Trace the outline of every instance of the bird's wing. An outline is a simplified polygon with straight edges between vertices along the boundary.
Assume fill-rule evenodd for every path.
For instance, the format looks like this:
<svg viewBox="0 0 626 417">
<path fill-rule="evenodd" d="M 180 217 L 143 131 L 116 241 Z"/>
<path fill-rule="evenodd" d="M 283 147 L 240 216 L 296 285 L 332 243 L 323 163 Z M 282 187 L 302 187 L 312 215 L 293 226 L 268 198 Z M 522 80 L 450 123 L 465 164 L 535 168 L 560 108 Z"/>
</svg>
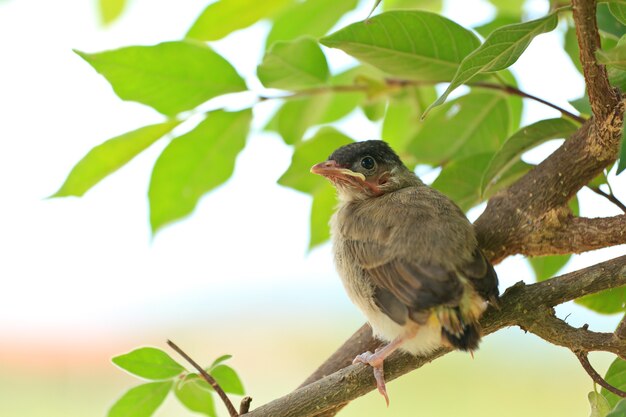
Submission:
<svg viewBox="0 0 626 417">
<path fill-rule="evenodd" d="M 395 255 L 389 255 L 389 247 L 383 244 L 357 240 L 348 240 L 345 245 L 353 258 L 370 278 L 375 287 L 374 295 L 377 305 L 391 318 L 402 325 L 408 316 L 420 322 L 420 315 L 432 307 L 442 305 L 454 306 L 458 304 L 463 292 L 463 285 L 456 271 L 448 270 L 440 265 L 421 263 L 411 258 Z"/>
</svg>

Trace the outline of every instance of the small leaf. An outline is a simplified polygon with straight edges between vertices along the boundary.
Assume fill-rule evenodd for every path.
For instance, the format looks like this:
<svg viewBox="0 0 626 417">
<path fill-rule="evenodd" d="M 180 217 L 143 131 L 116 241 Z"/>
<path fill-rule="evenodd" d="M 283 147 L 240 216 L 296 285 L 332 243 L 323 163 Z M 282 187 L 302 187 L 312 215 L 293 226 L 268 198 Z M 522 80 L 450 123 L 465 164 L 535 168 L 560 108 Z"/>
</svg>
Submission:
<svg viewBox="0 0 626 417">
<path fill-rule="evenodd" d="M 112 362 L 126 371 L 143 378 L 154 380 L 169 379 L 177 376 L 186 370 L 165 352 L 159 349 L 150 347 L 136 349 L 126 354 L 117 356 L 112 358 Z"/>
<path fill-rule="evenodd" d="M 582 97 L 568 102 L 579 112 L 579 113 L 587 115 L 591 115 L 592 111 L 590 103 L 587 94 Z"/>
<path fill-rule="evenodd" d="M 212 393 L 212 389 L 208 383 L 196 374 L 189 374 L 176 386 L 174 392 L 176 396 L 183 405 L 192 411 L 201 413 L 211 417 L 217 417 Z"/>
<path fill-rule="evenodd" d="M 317 38 L 326 34 L 344 14 L 353 9 L 357 6 L 359 0 L 316 0 L 312 1 L 297 2 L 277 16 L 267 37 L 266 42 L 267 47 L 271 46 L 274 42 L 294 39 L 302 35 L 307 35 Z"/>
<path fill-rule="evenodd" d="M 119 18 L 123 11 L 126 5 L 126 0 L 98 0 L 99 5 L 100 17 L 103 24 L 106 25 L 110 24 L 114 21 Z"/>
<path fill-rule="evenodd" d="M 577 130 L 578 126 L 574 123 L 566 119 L 559 118 L 553 119 L 542 120 L 531 125 L 524 127 L 506 140 L 500 149 L 494 156 L 484 173 L 480 192 L 484 193 L 491 183 L 495 182 L 504 171 L 514 163 L 519 160 L 523 153 L 551 139 L 567 138 Z"/>
<path fill-rule="evenodd" d="M 614 17 L 622 23 L 626 25 L 626 1 L 622 0 L 610 0 L 608 6 L 611 13 Z"/>
<path fill-rule="evenodd" d="M 153 382 L 140 385 L 130 389 L 111 407 L 108 413 L 108 417 L 150 417 L 158 408 L 162 404 L 173 385 L 173 381 L 164 381 L 160 382 Z"/>
<path fill-rule="evenodd" d="M 590 417 L 605 417 L 611 411 L 611 407 L 606 398 L 599 393 L 593 391 L 588 394 L 588 398 L 590 405 L 591 410 Z"/>
<path fill-rule="evenodd" d="M 451 80 L 463 58 L 481 44 L 476 36 L 471 32 L 452 21 L 436 14 L 422 11 L 390 11 L 373 17 L 366 22 L 354 23 L 320 40 L 323 45 L 334 48 L 338 48 L 358 59 L 395 76 L 417 79 L 424 81 L 446 81 Z"/>
<path fill-rule="evenodd" d="M 171 141 L 156 161 L 152 174 L 148 195 L 150 204 L 150 219 L 153 232 L 155 232 L 166 224 L 185 216 L 193 211 L 198 201 L 204 194 L 225 182 L 232 175 L 237 155 L 244 148 L 253 113 L 247 109 L 237 112 L 213 111 L 191 131 Z"/>
<path fill-rule="evenodd" d="M 228 354 L 224 354 L 226 355 L 223 355 L 214 360 L 214 362 L 210 365 L 209 369 L 210 369 L 232 358 L 232 355 Z"/>
<path fill-rule="evenodd" d="M 422 163 L 437 165 L 452 158 L 457 159 L 477 154 L 493 153 L 500 149 L 502 141 L 508 136 L 510 115 L 506 95 L 501 93 L 481 90 L 472 92 L 447 103 L 425 121 L 409 146 L 409 151 Z"/>
<path fill-rule="evenodd" d="M 480 73 L 489 73 L 502 70 L 514 64 L 535 37 L 540 34 L 554 30 L 558 23 L 558 17 L 555 12 L 540 19 L 522 23 L 504 26 L 491 33 L 482 45 L 464 59 L 450 84 L 445 91 L 429 108 L 430 109 L 443 103 L 451 92 L 461 85 L 469 81 Z"/>
<path fill-rule="evenodd" d="M 274 119 L 276 129 L 283 139 L 285 143 L 291 145 L 300 142 L 307 130 L 312 126 L 319 123 L 326 112 L 335 94 L 331 92 L 311 96 L 287 101 L 278 111 Z"/>
<path fill-rule="evenodd" d="M 257 75 L 265 87 L 283 89 L 300 89 L 318 86 L 325 84 L 329 77 L 329 71 L 326 59 L 317 42 L 310 38 L 305 37 L 287 42 L 276 42 L 265 55 L 262 62 L 257 68 Z"/>
<path fill-rule="evenodd" d="M 564 49 L 567 54 L 575 67 L 576 67 L 581 74 L 583 73 L 582 65 L 580 61 L 579 54 L 579 49 L 577 37 L 575 29 L 573 26 L 568 26 L 565 33 L 564 40 Z"/>
<path fill-rule="evenodd" d="M 386 106 L 386 101 L 382 100 L 374 100 L 376 101 L 371 101 L 363 103 L 361 107 L 362 107 L 363 112 L 367 118 L 371 121 L 377 121 L 383 118 L 385 114 Z"/>
<path fill-rule="evenodd" d="M 325 160 L 335 150 L 341 146 L 351 143 L 352 139 L 342 133 L 331 127 L 323 127 L 313 137 L 297 145 L 294 152 L 290 166 L 277 182 L 281 185 L 286 186 L 306 193 L 313 194 L 325 184 L 326 180 L 319 176 L 310 173 L 310 168 L 314 165 Z"/>
<path fill-rule="evenodd" d="M 614 387 L 624 391 L 626 390 L 626 361 L 620 358 L 616 358 L 610 365 L 604 378 L 606 381 Z M 609 403 L 611 407 L 615 407 L 621 399 L 621 398 L 602 387 L 601 389 L 601 393 Z"/>
<path fill-rule="evenodd" d="M 596 11 L 596 17 L 598 26 L 600 30 L 600 34 L 603 35 L 603 34 L 619 38 L 626 34 L 626 27 L 618 20 L 615 17 L 611 12 L 608 5 L 604 3 L 599 3 L 601 4 L 597 4 Z"/>
<path fill-rule="evenodd" d="M 624 312 L 626 311 L 626 287 L 619 287 L 600 292 L 595 294 L 591 294 L 580 298 L 574 301 L 578 304 L 582 305 L 598 313 L 605 314 L 614 314 Z"/>
<path fill-rule="evenodd" d="M 214 41 L 220 39 L 237 30 L 245 28 L 266 17 L 270 17 L 284 8 L 293 2 L 293 0 L 265 0 L 261 2 L 257 2 L 246 0 L 219 0 L 208 5 L 198 17 L 189 30 L 186 37 L 196 39 L 202 41 Z"/>
<path fill-rule="evenodd" d="M 330 231 L 329 222 L 337 202 L 335 189 L 328 183 L 315 191 L 313 195 L 313 200 L 311 209 L 309 249 L 312 249 L 326 242 L 330 237 Z"/>
<path fill-rule="evenodd" d="M 542 256 L 530 258 L 528 260 L 535 274 L 535 277 L 538 282 L 546 280 L 556 275 L 567 263 L 571 259 L 571 255 L 556 255 L 552 256 Z"/>
<path fill-rule="evenodd" d="M 246 85 L 231 64 L 205 44 L 191 41 L 173 41 L 150 46 L 133 46 L 91 54 L 75 51 L 79 55 L 110 82 L 116 94 L 124 100 L 136 101 L 152 107 L 163 114 L 173 116 L 183 111 L 189 110 L 216 96 L 246 90 Z"/>
<path fill-rule="evenodd" d="M 217 382 L 220 386 L 226 393 L 230 393 L 238 395 L 244 395 L 245 393 L 242 382 L 236 372 L 231 367 L 222 364 L 215 367 L 211 369 L 211 375 Z"/>
<path fill-rule="evenodd" d="M 621 398 L 610 413 L 605 416 L 607 417 L 626 417 L 626 399 Z"/>
<path fill-rule="evenodd" d="M 605 51 L 603 50 L 596 50 L 596 57 L 599 62 L 605 65 L 613 67 L 622 70 L 626 70 L 626 42 L 621 41 L 613 48 Z"/>
<path fill-rule="evenodd" d="M 52 197 L 75 196 L 81 196 L 107 176 L 119 169 L 151 145 L 157 140 L 177 126 L 181 122 L 173 120 L 158 124 L 143 127 L 108 140 L 90 150 L 74 167 L 61 187 Z"/>
<path fill-rule="evenodd" d="M 433 182 L 432 186 L 442 192 L 455 201 L 464 212 L 468 210 L 482 201 L 479 188 L 482 172 L 493 154 L 487 153 L 481 153 L 452 161 L 444 167 L 437 179 Z M 493 193 L 509 185 L 530 170 L 531 166 L 520 161 L 511 167 L 494 188 Z"/>
</svg>

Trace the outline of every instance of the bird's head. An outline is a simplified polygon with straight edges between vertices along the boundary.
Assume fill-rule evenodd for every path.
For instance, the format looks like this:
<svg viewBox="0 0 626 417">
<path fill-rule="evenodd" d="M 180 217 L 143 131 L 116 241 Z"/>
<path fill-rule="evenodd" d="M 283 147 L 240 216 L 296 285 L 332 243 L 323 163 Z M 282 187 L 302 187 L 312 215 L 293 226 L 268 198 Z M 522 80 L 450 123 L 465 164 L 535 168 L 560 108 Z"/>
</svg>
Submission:
<svg viewBox="0 0 626 417">
<path fill-rule="evenodd" d="M 379 196 L 420 182 L 417 178 L 402 162 L 398 156 L 385 141 L 377 140 L 369 140 L 355 143 L 344 146 L 334 151 L 327 160 L 313 166 L 311 172 L 325 177 L 331 181 L 338 191 L 339 198 L 344 201 L 363 200 Z"/>
</svg>

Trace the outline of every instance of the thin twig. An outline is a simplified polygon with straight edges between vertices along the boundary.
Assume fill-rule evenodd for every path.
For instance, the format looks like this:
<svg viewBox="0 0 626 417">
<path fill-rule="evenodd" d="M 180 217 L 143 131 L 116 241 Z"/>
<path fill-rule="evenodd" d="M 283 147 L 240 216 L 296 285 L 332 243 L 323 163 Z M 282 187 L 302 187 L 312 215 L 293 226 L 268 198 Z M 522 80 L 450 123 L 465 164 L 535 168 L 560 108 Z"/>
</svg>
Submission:
<svg viewBox="0 0 626 417">
<path fill-rule="evenodd" d="M 607 193 L 603 191 L 598 187 L 589 186 L 587 187 L 595 193 L 605 198 L 621 209 L 625 214 L 626 212 L 626 205 L 619 200 L 612 192 L 608 193 Z"/>
<path fill-rule="evenodd" d="M 331 92 L 339 93 L 360 92 L 366 93 L 371 90 L 371 86 L 367 84 L 357 84 L 346 85 L 333 85 L 299 90 L 287 95 L 279 96 L 259 96 L 260 101 L 283 99 L 288 100 L 330 93 Z M 501 91 L 510 95 L 514 95 L 536 101 L 558 111 L 563 115 L 580 123 L 584 123 L 586 119 L 580 116 L 576 115 L 561 107 L 538 97 L 520 90 L 513 86 L 506 84 L 501 84 L 485 82 L 468 83 L 469 87 L 481 88 Z M 410 86 L 432 86 L 439 82 L 433 81 L 394 79 L 385 79 L 385 88 L 377 93 L 397 91 L 396 90 Z"/>
<path fill-rule="evenodd" d="M 210 384 L 220 397 L 225 405 L 231 417 L 238 417 L 239 415 L 237 411 L 232 403 L 224 391 L 214 378 L 209 374 L 199 365 L 187 354 L 179 347 L 173 342 L 167 339 L 167 344 L 173 349 L 195 368 L 206 381 L 206 382 Z"/>
<path fill-rule="evenodd" d="M 578 115 L 576 115 L 552 103 L 533 95 L 520 90 L 518 88 L 508 85 L 501 85 L 483 82 L 478 82 L 469 85 L 471 86 L 478 87 L 488 89 L 494 89 L 506 92 L 507 93 L 536 101 L 560 112 L 564 116 L 568 117 L 580 123 L 584 123 L 586 119 Z"/>
<path fill-rule="evenodd" d="M 587 352 L 581 351 L 573 352 L 576 356 L 585 370 L 593 380 L 595 382 L 609 391 L 620 397 L 626 398 L 626 392 L 623 391 L 615 387 L 610 384 L 599 374 L 595 370 L 588 360 Z"/>
</svg>

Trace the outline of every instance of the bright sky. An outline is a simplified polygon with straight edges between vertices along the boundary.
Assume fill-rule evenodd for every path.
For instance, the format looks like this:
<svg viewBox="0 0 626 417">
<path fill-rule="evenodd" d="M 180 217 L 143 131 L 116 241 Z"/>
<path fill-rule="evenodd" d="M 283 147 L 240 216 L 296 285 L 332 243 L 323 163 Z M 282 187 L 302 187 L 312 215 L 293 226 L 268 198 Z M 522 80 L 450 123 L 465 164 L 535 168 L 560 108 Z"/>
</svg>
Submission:
<svg viewBox="0 0 626 417">
<path fill-rule="evenodd" d="M 152 164 L 166 142 L 159 143 L 81 198 L 46 200 L 60 185 L 71 168 L 90 148 L 113 136 L 162 119 L 157 113 L 140 104 L 119 101 L 105 80 L 72 52 L 72 48 L 90 52 L 135 44 L 149 44 L 180 38 L 205 5 L 207 0 L 167 1 L 135 0 L 122 19 L 107 30 L 101 29 L 91 3 L 83 0 L 32 1 L 0 0 L 0 112 L 3 116 L 0 143 L 0 184 L 4 198 L 0 208 L 0 334 L 16 343 L 56 335 L 97 333 L 104 337 L 115 328 L 132 327 L 174 315 L 179 320 L 203 314 L 229 314 L 245 308 L 296 308 L 306 312 L 321 308 L 341 310 L 343 314 L 359 317 L 345 296 L 334 271 L 329 245 L 307 254 L 309 197 L 274 184 L 290 163 L 291 152 L 277 136 L 255 133 L 238 160 L 235 175 L 227 184 L 203 199 L 193 216 L 162 231 L 152 240 L 148 226 L 147 188 Z M 551 34 L 538 38 L 514 67 L 523 89 L 562 106 L 583 93 L 581 78 L 559 49 L 561 34 Z M 260 24 L 217 45 L 216 49 L 234 63 L 249 80 L 260 57 L 261 42 L 267 26 Z M 451 18 L 464 25 L 481 21 L 493 11 L 485 2 L 456 0 L 447 9 Z M 502 289 L 519 280 L 532 281 L 532 274 L 518 257 L 498 266 Z M 359 114 L 340 128 L 356 139 L 375 138 L 379 129 Z M 588 191 L 581 210 L 584 216 L 616 215 L 620 211 Z M 576 313 L 568 320 L 574 324 L 589 322 L 609 330 L 619 318 L 604 319 L 568 304 L 561 311 Z M 624 246 L 577 257 L 566 269 L 575 269 L 623 254 Z M 527 102 L 526 123 L 554 114 L 543 106 Z M 626 202 L 626 175 L 611 178 L 615 193 Z M 537 161 L 557 145 L 549 143 L 526 158 Z M 531 13 L 540 15 L 548 2 L 534 0 Z M 362 19 L 366 8 L 345 18 L 344 23 Z M 349 60 L 337 51 L 328 52 L 344 66 Z M 272 104 L 255 110 L 266 115 Z"/>
</svg>

